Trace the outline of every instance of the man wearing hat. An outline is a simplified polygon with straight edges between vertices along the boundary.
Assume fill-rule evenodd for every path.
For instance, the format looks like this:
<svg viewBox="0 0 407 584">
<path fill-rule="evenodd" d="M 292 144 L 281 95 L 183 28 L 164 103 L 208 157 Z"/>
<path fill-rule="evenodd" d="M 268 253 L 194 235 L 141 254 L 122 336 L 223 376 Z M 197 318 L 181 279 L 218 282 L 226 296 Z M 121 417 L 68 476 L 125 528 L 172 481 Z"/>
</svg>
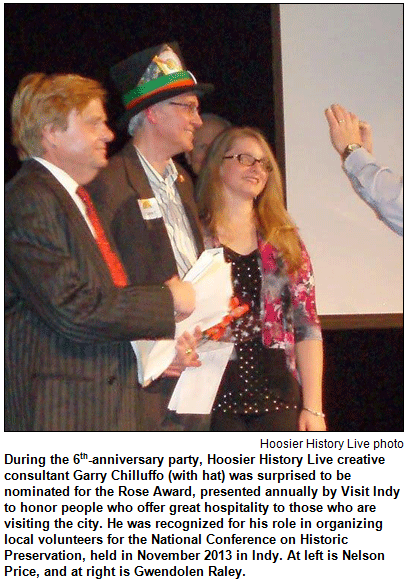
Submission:
<svg viewBox="0 0 407 584">
<path fill-rule="evenodd" d="M 168 43 L 137 53 L 110 69 L 112 78 L 121 95 L 126 112 L 120 123 L 126 123 L 131 139 L 119 153 L 111 158 L 108 165 L 88 187 L 98 209 L 110 226 L 118 250 L 132 284 L 161 284 L 172 278 L 182 278 L 195 262 L 204 248 L 193 196 L 192 179 L 172 159 L 175 155 L 192 149 L 195 130 L 201 126 L 198 97 L 214 88 L 209 84 L 198 84 L 194 76 L 184 67 L 178 43 Z M 163 430 L 170 431 L 207 429 L 199 416 L 180 417 L 170 413 L 166 408 L 175 383 L 173 379 L 163 376 L 142 391 L 146 402 L 144 410 L 148 412 L 147 426 L 149 430 Z"/>
</svg>

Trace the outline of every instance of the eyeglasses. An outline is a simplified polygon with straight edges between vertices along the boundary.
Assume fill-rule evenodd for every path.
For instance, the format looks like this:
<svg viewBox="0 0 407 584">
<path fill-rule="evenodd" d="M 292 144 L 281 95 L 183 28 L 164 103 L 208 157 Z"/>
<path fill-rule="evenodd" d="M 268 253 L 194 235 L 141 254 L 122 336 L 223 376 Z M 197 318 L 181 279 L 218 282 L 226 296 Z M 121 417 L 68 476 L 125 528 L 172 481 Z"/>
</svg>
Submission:
<svg viewBox="0 0 407 584">
<path fill-rule="evenodd" d="M 170 101 L 169 104 L 179 106 L 187 109 L 189 114 L 192 116 L 195 114 L 199 116 L 200 114 L 200 107 L 192 103 L 186 103 Z"/>
<path fill-rule="evenodd" d="M 271 162 L 267 158 L 257 159 L 253 155 L 243 153 L 241 154 L 236 154 L 222 157 L 225 159 L 237 159 L 240 164 L 246 167 L 254 166 L 255 163 L 258 162 L 263 170 L 268 173 L 273 170 Z"/>
</svg>

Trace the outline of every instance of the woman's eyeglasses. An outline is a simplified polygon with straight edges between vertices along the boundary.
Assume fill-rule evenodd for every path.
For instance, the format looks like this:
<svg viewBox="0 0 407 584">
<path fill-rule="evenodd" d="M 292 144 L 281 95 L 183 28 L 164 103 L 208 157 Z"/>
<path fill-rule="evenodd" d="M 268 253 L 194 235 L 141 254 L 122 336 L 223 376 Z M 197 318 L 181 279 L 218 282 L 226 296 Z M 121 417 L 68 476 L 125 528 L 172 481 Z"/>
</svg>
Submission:
<svg viewBox="0 0 407 584">
<path fill-rule="evenodd" d="M 249 154 L 241 153 L 243 154 L 236 154 L 222 157 L 225 159 L 237 159 L 240 164 L 246 167 L 252 166 L 257 162 L 259 163 L 262 169 L 266 172 L 270 173 L 272 170 L 272 164 L 267 158 L 257 159 L 253 156 Z"/>
</svg>

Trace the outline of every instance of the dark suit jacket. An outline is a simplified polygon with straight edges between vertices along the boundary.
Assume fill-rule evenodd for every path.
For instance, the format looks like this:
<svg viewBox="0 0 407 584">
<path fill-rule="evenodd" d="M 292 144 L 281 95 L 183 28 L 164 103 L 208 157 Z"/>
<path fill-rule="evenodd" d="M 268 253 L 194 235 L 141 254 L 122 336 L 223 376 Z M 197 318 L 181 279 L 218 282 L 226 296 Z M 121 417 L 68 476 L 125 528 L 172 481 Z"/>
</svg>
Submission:
<svg viewBox="0 0 407 584">
<path fill-rule="evenodd" d="M 109 160 L 109 164 L 88 187 L 97 208 L 109 226 L 122 260 L 132 284 L 161 284 L 178 273 L 175 258 L 163 219 L 144 220 L 139 207 L 138 199 L 153 199 L 154 195 L 131 140 L 120 152 Z M 200 422 L 196 423 L 198 418 L 184 416 L 181 426 L 179 417 L 173 416 L 171 422 L 163 424 L 169 396 L 174 386 L 174 381 L 167 378 L 161 378 L 149 386 L 147 393 L 148 406 L 143 410 L 150 414 L 149 429 L 154 430 L 190 430 L 205 429 Z M 203 240 L 193 195 L 193 187 L 191 179 L 182 167 L 176 164 L 179 174 L 176 186 L 179 193 L 195 239 L 198 255 L 203 251 Z"/>
<path fill-rule="evenodd" d="M 48 170 L 33 159 L 24 163 L 17 175 L 5 187 L 5 268 L 6 290 L 5 335 L 5 372 L 6 376 L 5 407 L 6 430 L 11 431 L 84 431 L 143 430 L 144 417 L 140 409 L 140 391 L 137 385 L 136 361 L 129 340 L 137 338 L 173 337 L 174 331 L 173 302 L 169 290 L 162 286 L 116 288 L 97 245 L 81 214 L 67 192 Z"/>
<path fill-rule="evenodd" d="M 109 160 L 109 165 L 87 186 L 95 204 L 109 226 L 132 284 L 162 283 L 178 272 L 174 255 L 163 218 L 144 220 L 138 204 L 139 199 L 149 199 L 155 197 L 132 143 L 128 142 L 123 150 Z M 176 186 L 179 193 L 195 239 L 198 255 L 203 251 L 203 241 L 193 195 L 193 186 L 190 177 L 180 166 L 176 164 L 179 175 Z"/>
</svg>

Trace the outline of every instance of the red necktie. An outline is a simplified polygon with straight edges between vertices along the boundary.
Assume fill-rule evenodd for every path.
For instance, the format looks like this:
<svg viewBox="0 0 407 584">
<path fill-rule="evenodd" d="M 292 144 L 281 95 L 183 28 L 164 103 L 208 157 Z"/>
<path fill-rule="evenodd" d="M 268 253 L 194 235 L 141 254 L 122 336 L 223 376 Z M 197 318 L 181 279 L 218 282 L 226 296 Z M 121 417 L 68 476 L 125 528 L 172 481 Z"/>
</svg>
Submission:
<svg viewBox="0 0 407 584">
<path fill-rule="evenodd" d="M 108 267 L 114 283 L 118 287 L 124 287 L 128 285 L 127 276 L 119 258 L 112 249 L 106 236 L 105 232 L 89 194 L 84 187 L 78 186 L 76 192 L 85 204 L 87 215 L 95 233 L 95 240 Z"/>
</svg>

